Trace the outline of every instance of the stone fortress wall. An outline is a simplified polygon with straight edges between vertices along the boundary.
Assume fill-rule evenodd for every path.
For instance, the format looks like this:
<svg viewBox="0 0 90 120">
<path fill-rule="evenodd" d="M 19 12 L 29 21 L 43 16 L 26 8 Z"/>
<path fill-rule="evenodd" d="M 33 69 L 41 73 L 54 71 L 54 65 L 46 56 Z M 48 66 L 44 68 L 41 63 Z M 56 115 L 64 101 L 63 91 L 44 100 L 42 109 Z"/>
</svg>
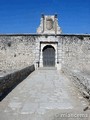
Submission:
<svg viewBox="0 0 90 120">
<path fill-rule="evenodd" d="M 63 36 L 60 36 L 59 41 L 60 43 L 61 41 L 62 51 L 62 67 L 66 66 L 68 68 L 74 70 L 79 70 L 83 72 L 85 71 L 90 72 L 90 36 L 86 35 L 68 35 Z"/>
<path fill-rule="evenodd" d="M 64 34 L 52 35 L 44 35 L 40 34 L 32 35 L 28 34 L 16 35 L 11 34 L 13 35 L 0 35 L 0 72 L 2 76 L 2 73 L 8 73 L 13 71 L 22 69 L 29 66 L 33 64 L 36 66 L 36 64 L 38 61 L 40 66 L 40 59 L 43 57 L 40 57 L 41 53 L 40 54 L 41 48 L 40 49 L 41 45 L 40 43 L 43 42 L 44 45 L 50 44 L 54 46 L 55 43 L 55 46 L 57 42 L 57 54 L 56 58 L 57 60 L 57 64 L 62 71 L 67 75 L 73 79 L 76 84 L 77 82 L 77 84 L 81 90 L 82 91 L 86 90 L 88 94 L 89 93 L 90 95 L 90 35 L 68 35 Z"/>
<path fill-rule="evenodd" d="M 46 37 L 45 35 L 9 35 L 0 35 L 0 71 L 5 70 L 20 69 L 28 66 L 32 64 L 35 64 L 38 60 L 39 62 L 40 40 L 43 40 L 44 37 L 44 40 L 50 42 L 56 41 L 58 45 L 57 55 L 57 60 L 61 65 L 62 67 L 65 66 L 73 70 L 87 71 L 88 73 L 90 70 L 90 36 L 88 35 L 61 35 L 53 36 L 51 35 Z M 52 39 L 49 41 L 48 41 L 48 37 Z"/>
<path fill-rule="evenodd" d="M 63 56 L 62 63 L 62 70 L 72 81 L 73 79 L 73 82 L 82 94 L 85 97 L 89 99 L 90 99 L 90 35 L 77 35 L 71 36 L 72 35 L 68 36 L 62 37 L 62 58 Z"/>
<path fill-rule="evenodd" d="M 35 38 L 34 36 L 18 35 L 0 35 L 0 71 L 9 71 L 21 69 L 33 64 L 33 63 L 35 59 L 35 49 L 36 45 Z"/>
</svg>

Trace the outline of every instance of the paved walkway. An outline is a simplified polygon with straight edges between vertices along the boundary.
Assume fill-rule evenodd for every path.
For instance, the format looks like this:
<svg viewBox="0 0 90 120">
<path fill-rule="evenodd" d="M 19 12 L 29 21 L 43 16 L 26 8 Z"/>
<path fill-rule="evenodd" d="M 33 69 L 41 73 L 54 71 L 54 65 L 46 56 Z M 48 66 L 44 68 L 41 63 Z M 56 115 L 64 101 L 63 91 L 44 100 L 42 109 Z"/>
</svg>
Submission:
<svg viewBox="0 0 90 120">
<path fill-rule="evenodd" d="M 83 109 L 87 106 L 87 102 L 85 100 L 80 94 L 77 89 L 73 86 L 72 82 L 68 79 L 62 74 L 58 71 L 54 69 L 50 70 L 37 70 L 34 72 L 29 76 L 12 91 L 1 103 L 0 101 L 0 120 L 68 120 L 68 114 L 73 112 L 73 115 L 79 113 L 79 114 L 83 113 L 85 115 L 84 118 L 78 119 L 76 120 L 87 120 L 87 116 L 88 114 L 85 112 L 83 112 Z M 67 116 L 60 116 L 64 113 Z M 69 120 L 73 120 L 75 119 L 71 119 Z"/>
</svg>

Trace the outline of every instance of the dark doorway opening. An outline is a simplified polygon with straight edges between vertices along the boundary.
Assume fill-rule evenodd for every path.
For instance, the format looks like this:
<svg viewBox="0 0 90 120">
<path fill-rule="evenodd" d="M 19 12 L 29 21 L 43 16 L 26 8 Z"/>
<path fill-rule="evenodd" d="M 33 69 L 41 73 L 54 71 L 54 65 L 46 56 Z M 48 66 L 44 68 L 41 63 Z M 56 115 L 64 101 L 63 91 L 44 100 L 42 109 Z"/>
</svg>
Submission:
<svg viewBox="0 0 90 120">
<path fill-rule="evenodd" d="M 47 66 L 51 67 L 55 66 L 55 51 L 54 47 L 50 46 L 52 45 L 48 45 L 44 47 L 43 52 L 43 66 L 45 67 L 49 67 Z"/>
</svg>

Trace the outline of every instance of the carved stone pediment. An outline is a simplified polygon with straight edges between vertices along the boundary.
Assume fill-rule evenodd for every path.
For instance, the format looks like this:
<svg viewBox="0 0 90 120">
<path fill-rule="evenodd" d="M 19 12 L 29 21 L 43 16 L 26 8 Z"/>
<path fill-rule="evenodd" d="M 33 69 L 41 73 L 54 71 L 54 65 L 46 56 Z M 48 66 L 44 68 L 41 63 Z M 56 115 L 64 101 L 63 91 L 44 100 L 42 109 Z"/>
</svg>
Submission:
<svg viewBox="0 0 90 120">
<path fill-rule="evenodd" d="M 58 18 L 54 15 L 49 16 L 43 15 L 41 19 L 41 21 L 40 25 L 37 30 L 37 33 L 42 34 L 61 34 L 62 32 L 62 31 L 58 24 Z"/>
</svg>

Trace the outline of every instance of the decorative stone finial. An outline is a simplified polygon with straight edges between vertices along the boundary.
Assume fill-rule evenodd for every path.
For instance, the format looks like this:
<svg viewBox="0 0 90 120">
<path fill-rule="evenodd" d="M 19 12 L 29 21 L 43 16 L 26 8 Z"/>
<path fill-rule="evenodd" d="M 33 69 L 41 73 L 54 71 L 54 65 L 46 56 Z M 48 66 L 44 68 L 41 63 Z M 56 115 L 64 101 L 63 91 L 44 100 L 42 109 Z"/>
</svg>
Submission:
<svg viewBox="0 0 90 120">
<path fill-rule="evenodd" d="M 55 14 L 55 18 L 57 18 L 57 14 Z"/>
<path fill-rule="evenodd" d="M 44 14 L 43 13 L 41 14 L 42 18 L 44 18 Z"/>
</svg>

